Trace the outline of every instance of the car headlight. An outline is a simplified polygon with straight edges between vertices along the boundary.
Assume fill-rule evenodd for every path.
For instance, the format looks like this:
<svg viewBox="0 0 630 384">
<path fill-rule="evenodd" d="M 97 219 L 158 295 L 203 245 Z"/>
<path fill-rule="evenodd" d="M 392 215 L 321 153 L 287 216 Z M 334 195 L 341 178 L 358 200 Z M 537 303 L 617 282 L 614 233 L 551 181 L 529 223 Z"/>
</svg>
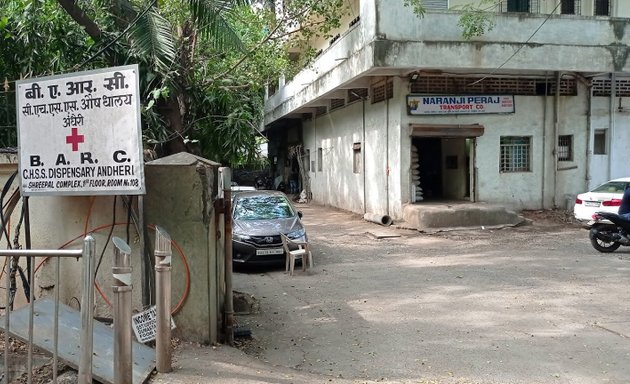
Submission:
<svg viewBox="0 0 630 384">
<path fill-rule="evenodd" d="M 288 238 L 293 240 L 300 239 L 304 237 L 305 237 L 305 229 L 303 228 L 296 230 L 289 233 L 287 235 Z"/>
<path fill-rule="evenodd" d="M 243 241 L 251 239 L 251 236 L 243 234 L 237 233 L 233 233 L 232 236 L 233 240 L 239 241 Z"/>
</svg>

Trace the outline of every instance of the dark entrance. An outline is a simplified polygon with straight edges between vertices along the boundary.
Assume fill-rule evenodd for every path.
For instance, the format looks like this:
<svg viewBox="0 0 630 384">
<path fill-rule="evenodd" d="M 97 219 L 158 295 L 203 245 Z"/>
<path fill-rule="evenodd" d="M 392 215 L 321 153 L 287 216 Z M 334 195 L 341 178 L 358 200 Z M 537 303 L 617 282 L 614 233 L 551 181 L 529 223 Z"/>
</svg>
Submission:
<svg viewBox="0 0 630 384">
<path fill-rule="evenodd" d="M 417 148 L 418 158 L 420 185 L 422 189 L 422 193 L 424 200 L 433 200 L 443 198 L 442 181 L 442 168 L 441 163 L 442 155 L 440 138 L 414 138 L 411 143 Z"/>
</svg>

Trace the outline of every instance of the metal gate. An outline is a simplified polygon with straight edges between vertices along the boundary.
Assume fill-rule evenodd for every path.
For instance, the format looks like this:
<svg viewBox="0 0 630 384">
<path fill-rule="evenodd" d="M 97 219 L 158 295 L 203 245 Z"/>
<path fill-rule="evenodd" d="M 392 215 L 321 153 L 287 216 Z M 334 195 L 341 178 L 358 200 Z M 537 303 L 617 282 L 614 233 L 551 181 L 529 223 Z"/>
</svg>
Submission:
<svg viewBox="0 0 630 384">
<path fill-rule="evenodd" d="M 10 258 L 10 262 L 4 263 L 5 267 L 3 271 L 6 277 L 6 284 L 4 322 L 0 327 L 4 330 L 3 372 L 0 372 L 0 383 L 7 384 L 16 378 L 12 376 L 11 364 L 12 360 L 9 353 L 10 336 L 17 327 L 10 324 L 14 315 L 10 309 L 10 290 L 11 286 L 9 276 L 17 271 L 11 271 L 17 264 L 16 259 L 22 257 L 32 258 L 39 257 L 51 258 L 56 262 L 55 273 L 55 284 L 52 346 L 53 360 L 53 383 L 57 382 L 58 349 L 59 345 L 59 307 L 60 257 L 82 257 L 83 269 L 81 308 L 81 322 L 79 376 L 78 383 L 92 383 L 93 311 L 92 298 L 94 294 L 94 280 L 95 240 L 90 234 L 84 240 L 83 249 L 73 250 L 0 250 L 0 255 L 3 259 Z M 28 384 L 33 382 L 33 369 L 34 325 L 35 305 L 33 284 L 34 280 L 34 268 L 30 268 L 29 277 L 31 284 L 29 291 L 28 328 L 27 337 L 23 340 L 26 344 L 28 352 L 26 367 Z"/>
</svg>

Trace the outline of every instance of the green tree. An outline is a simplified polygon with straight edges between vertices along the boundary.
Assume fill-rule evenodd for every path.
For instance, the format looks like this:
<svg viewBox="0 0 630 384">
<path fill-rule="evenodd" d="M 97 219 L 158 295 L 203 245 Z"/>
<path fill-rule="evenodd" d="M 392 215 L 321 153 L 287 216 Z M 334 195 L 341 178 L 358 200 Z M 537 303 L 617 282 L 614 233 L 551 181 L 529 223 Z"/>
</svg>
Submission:
<svg viewBox="0 0 630 384">
<path fill-rule="evenodd" d="M 476 0 L 453 9 L 461 10 L 461 15 L 457 25 L 462 29 L 462 35 L 465 39 L 469 39 L 480 36 L 492 30 L 495 25 L 494 17 L 489 11 L 495 8 L 502 0 Z M 425 14 L 426 10 L 423 4 L 423 0 L 403 0 L 405 6 L 410 7 L 418 17 L 423 18 Z"/>
<path fill-rule="evenodd" d="M 265 86 L 276 82 L 280 75 L 290 76 L 309 60 L 311 52 L 304 48 L 299 61 L 289 61 L 289 49 L 304 47 L 307 40 L 318 35 L 326 36 L 338 25 L 344 6 L 343 0 L 293 0 L 285 8 L 275 8 L 275 1 L 214 0 L 24 0 L 6 0 L 0 6 L 0 66 L 1 74 L 13 79 L 133 63 L 139 64 L 143 110 L 143 133 L 146 144 L 165 154 L 184 150 L 198 151 L 205 156 L 229 165 L 255 160 L 260 137 L 256 131 L 261 121 Z"/>
</svg>

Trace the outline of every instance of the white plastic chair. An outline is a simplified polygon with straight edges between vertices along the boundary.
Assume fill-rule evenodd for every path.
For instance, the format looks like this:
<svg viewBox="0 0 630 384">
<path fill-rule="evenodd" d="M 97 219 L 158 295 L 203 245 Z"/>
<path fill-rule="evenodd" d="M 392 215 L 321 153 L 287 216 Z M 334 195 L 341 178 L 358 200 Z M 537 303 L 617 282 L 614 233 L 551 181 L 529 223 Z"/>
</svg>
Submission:
<svg viewBox="0 0 630 384">
<path fill-rule="evenodd" d="M 291 240 L 284 234 L 280 234 L 285 252 L 286 256 L 285 267 L 285 271 L 289 271 L 291 276 L 293 275 L 296 260 L 302 260 L 302 268 L 304 272 L 306 270 L 307 261 L 311 269 L 313 265 L 312 253 L 310 251 L 308 242 Z M 296 249 L 290 249 L 296 247 Z"/>
</svg>

